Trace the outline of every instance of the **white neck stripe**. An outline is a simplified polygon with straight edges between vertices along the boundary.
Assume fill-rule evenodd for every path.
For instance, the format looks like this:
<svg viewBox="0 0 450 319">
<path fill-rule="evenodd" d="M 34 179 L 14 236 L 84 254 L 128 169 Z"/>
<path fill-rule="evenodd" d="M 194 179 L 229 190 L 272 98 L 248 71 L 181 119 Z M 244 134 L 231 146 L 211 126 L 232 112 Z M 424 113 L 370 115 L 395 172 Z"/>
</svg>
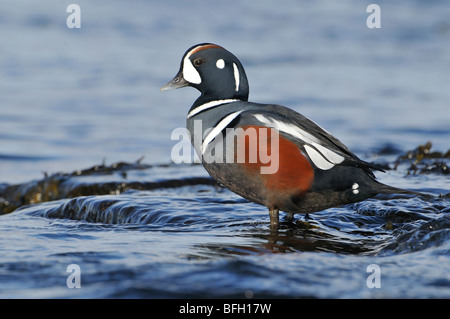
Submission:
<svg viewBox="0 0 450 319">
<path fill-rule="evenodd" d="M 233 68 L 235 81 L 235 91 L 237 92 L 239 91 L 240 79 L 239 71 L 237 66 L 234 62 L 233 64 Z"/>
<path fill-rule="evenodd" d="M 188 119 L 197 114 L 207 109 L 212 108 L 219 105 L 233 102 L 240 101 L 237 99 L 225 99 L 223 100 L 217 100 L 205 103 L 195 108 L 191 111 L 188 113 L 187 117 Z"/>
</svg>

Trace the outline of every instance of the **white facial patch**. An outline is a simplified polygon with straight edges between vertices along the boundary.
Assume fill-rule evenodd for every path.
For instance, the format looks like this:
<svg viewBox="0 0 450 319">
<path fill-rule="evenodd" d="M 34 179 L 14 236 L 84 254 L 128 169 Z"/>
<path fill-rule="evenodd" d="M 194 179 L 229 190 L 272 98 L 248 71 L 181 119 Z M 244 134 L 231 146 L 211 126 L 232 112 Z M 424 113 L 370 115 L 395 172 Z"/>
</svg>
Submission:
<svg viewBox="0 0 450 319">
<path fill-rule="evenodd" d="M 183 65 L 183 76 L 186 81 L 191 83 L 194 84 L 198 84 L 202 83 L 200 74 L 197 71 L 193 65 L 190 59 L 190 55 L 189 54 L 184 58 Z"/>
<path fill-rule="evenodd" d="M 240 76 L 238 68 L 236 64 L 234 62 L 233 65 L 234 74 L 235 82 L 235 91 L 238 92 L 239 90 L 240 80 Z"/>
<path fill-rule="evenodd" d="M 306 152 L 311 160 L 319 169 L 326 170 L 333 168 L 335 164 L 339 164 L 344 161 L 344 157 L 321 145 L 319 139 L 293 124 L 283 122 L 272 118 L 268 118 L 260 114 L 255 114 L 254 117 L 259 121 L 267 125 L 301 140 L 306 143 L 304 146 Z"/>
<path fill-rule="evenodd" d="M 204 154 L 208 145 L 217 135 L 243 111 L 238 111 L 233 113 L 232 113 L 222 119 L 209 133 L 205 138 L 202 144 L 202 154 Z"/>
<path fill-rule="evenodd" d="M 216 67 L 219 69 L 223 69 L 225 66 L 225 61 L 222 59 L 218 59 L 216 63 Z"/>
</svg>

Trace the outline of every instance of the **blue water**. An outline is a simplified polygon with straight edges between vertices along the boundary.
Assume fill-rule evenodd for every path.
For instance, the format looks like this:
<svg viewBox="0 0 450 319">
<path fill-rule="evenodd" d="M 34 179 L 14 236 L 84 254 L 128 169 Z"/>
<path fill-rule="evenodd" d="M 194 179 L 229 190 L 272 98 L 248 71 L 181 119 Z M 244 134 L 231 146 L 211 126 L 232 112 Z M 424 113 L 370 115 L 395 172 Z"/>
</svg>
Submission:
<svg viewBox="0 0 450 319">
<path fill-rule="evenodd" d="M 158 89 L 176 74 L 183 52 L 195 43 L 216 42 L 233 52 L 243 62 L 250 84 L 250 101 L 282 104 L 299 111 L 330 131 L 363 159 L 392 164 L 397 156 L 430 140 L 437 151 L 446 152 L 450 145 L 449 73 L 450 67 L 450 4 L 445 1 L 377 1 L 381 8 L 381 30 L 366 27 L 368 1 L 236 1 L 77 1 L 81 9 L 81 29 L 66 28 L 67 6 L 75 1 L 3 0 L 0 4 L 0 77 L 0 188 L 16 184 L 31 185 L 33 181 L 58 172 L 69 173 L 103 163 L 134 162 L 144 156 L 143 162 L 151 165 L 171 163 L 172 131 L 185 125 L 185 115 L 198 94 L 193 88 L 161 93 Z M 434 199 L 410 198 L 376 199 L 313 214 L 309 223 L 283 224 L 279 234 L 269 232 L 266 208 L 248 202 L 226 190 L 204 184 L 170 188 L 117 191 L 107 195 L 92 194 L 31 205 L 0 216 L 0 298 L 84 298 L 247 297 L 406 298 L 450 297 L 450 262 L 449 179 L 447 174 L 406 175 L 408 164 L 402 164 L 398 170 L 377 175 L 382 182 L 439 196 Z M 104 175 L 72 177 L 62 186 L 133 182 L 140 183 L 208 176 L 200 166 L 169 165 Z M 69 289 L 66 284 L 69 264 L 79 264 L 81 271 L 81 289 Z M 367 288 L 368 265 L 377 264 L 381 270 L 381 288 Z M 379 151 L 388 146 L 395 151 L 385 154 Z"/>
</svg>

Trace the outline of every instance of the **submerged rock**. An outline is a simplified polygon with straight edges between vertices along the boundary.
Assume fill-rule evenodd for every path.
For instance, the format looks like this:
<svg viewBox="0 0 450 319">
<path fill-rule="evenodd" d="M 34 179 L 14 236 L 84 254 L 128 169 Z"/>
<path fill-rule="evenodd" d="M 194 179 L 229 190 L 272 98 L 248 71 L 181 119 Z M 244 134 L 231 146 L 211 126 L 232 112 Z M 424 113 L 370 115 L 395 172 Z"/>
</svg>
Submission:
<svg viewBox="0 0 450 319">
<path fill-rule="evenodd" d="M 207 176 L 196 177 L 187 175 L 186 168 L 200 165 L 183 166 L 183 168 L 170 165 L 158 165 L 154 166 L 138 163 L 131 163 L 119 162 L 108 166 L 104 165 L 96 165 L 84 170 L 78 170 L 71 173 L 57 173 L 43 178 L 43 179 L 17 185 L 0 184 L 0 215 L 9 213 L 22 206 L 56 200 L 82 196 L 97 195 L 119 194 L 130 189 L 139 190 L 150 190 L 162 188 L 176 188 L 189 185 L 216 185 L 216 182 Z M 145 181 L 136 172 L 145 172 Z"/>
<path fill-rule="evenodd" d="M 432 142 L 428 142 L 423 145 L 419 145 L 416 149 L 406 152 L 405 154 L 398 157 L 395 163 L 394 169 L 397 169 L 398 165 L 402 163 L 408 163 L 411 165 L 408 169 L 408 175 L 433 173 L 442 174 L 449 174 L 449 170 L 447 161 L 450 159 L 450 149 L 446 153 L 435 151 L 431 151 L 432 146 Z"/>
<path fill-rule="evenodd" d="M 101 164 L 82 170 L 77 170 L 71 173 L 58 173 L 51 175 L 45 175 L 43 179 L 17 185 L 0 184 L 0 215 L 10 213 L 22 206 L 50 201 L 94 195 L 117 195 L 129 190 L 152 190 L 166 188 L 176 188 L 191 185 L 217 185 L 216 181 L 209 177 L 201 165 L 177 165 L 173 164 L 159 165 L 142 164 L 139 159 L 136 163 L 117 162 L 110 165 Z M 450 159 L 450 151 L 444 152 L 431 151 L 432 143 L 428 141 L 425 145 L 420 145 L 415 149 L 399 156 L 393 165 L 395 170 L 409 165 L 406 175 L 425 174 L 429 173 L 438 174 L 448 174 L 448 159 Z M 382 167 L 388 169 L 391 165 L 387 164 Z"/>
</svg>

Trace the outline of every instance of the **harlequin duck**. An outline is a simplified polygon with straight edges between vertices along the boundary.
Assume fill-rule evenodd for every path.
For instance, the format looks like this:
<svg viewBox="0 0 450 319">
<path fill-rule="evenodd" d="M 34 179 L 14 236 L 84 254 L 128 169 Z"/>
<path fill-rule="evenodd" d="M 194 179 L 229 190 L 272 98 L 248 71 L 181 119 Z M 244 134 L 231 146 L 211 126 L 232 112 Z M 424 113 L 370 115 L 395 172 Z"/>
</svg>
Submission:
<svg viewBox="0 0 450 319">
<path fill-rule="evenodd" d="M 161 91 L 188 86 L 198 89 L 202 95 L 194 102 L 187 115 L 187 127 L 194 147 L 208 173 L 219 183 L 248 200 L 265 206 L 269 209 L 271 228 L 278 229 L 279 217 L 279 210 L 286 212 L 290 220 L 296 212 L 306 214 L 342 205 L 361 201 L 381 193 L 420 194 L 415 192 L 392 187 L 376 181 L 372 170 L 383 171 L 380 167 L 362 160 L 354 154 L 340 141 L 308 118 L 286 107 L 273 104 L 261 104 L 248 101 L 249 87 L 243 66 L 234 55 L 219 45 L 208 43 L 202 43 L 189 48 L 182 58 L 180 69 L 176 76 L 161 89 Z"/>
</svg>

